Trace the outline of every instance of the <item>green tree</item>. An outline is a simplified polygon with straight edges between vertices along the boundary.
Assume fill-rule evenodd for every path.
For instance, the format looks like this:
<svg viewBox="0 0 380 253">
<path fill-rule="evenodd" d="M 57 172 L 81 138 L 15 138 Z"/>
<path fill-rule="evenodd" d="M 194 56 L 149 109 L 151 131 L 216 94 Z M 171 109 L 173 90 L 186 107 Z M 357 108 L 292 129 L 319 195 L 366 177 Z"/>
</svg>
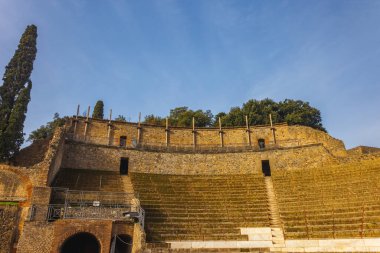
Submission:
<svg viewBox="0 0 380 253">
<path fill-rule="evenodd" d="M 27 141 L 32 141 L 43 139 L 48 139 L 52 137 L 56 128 L 59 127 L 63 126 L 68 119 L 68 117 L 65 117 L 61 118 L 58 113 L 55 113 L 52 121 L 49 122 L 45 125 L 40 126 L 39 128 L 31 132 Z"/>
<path fill-rule="evenodd" d="M 23 104 L 26 101 L 30 101 L 30 91 L 31 87 L 30 76 L 33 69 L 33 63 L 35 59 L 37 51 L 36 45 L 37 33 L 37 27 L 33 25 L 28 25 L 21 38 L 17 49 L 14 55 L 6 67 L 3 79 L 3 84 L 0 88 L 0 160 L 4 161 L 9 159 L 12 154 L 18 151 L 21 144 L 19 142 L 24 139 L 19 137 L 23 135 L 23 124 L 25 117 L 21 116 L 25 106 L 25 113 L 27 105 Z M 17 128 L 18 133 L 15 132 Z"/>
<path fill-rule="evenodd" d="M 185 107 L 178 107 L 171 110 L 170 109 L 170 114 L 169 118 L 171 123 L 171 125 L 176 126 L 188 127 L 192 126 L 192 119 L 194 116 L 195 122 L 195 126 L 198 127 L 207 127 L 212 125 L 213 121 L 213 115 L 210 110 L 202 111 L 204 110 L 199 110 L 195 111 L 191 110 L 184 106 Z"/>
<path fill-rule="evenodd" d="M 227 114 L 225 113 L 218 113 L 215 117 L 214 126 L 217 127 L 219 126 L 219 116 L 221 119 L 222 125 L 225 126 L 241 126 L 245 124 L 244 121 L 245 123 L 244 115 L 240 107 L 233 107 L 229 110 L 231 111 Z"/>
<path fill-rule="evenodd" d="M 5 159 L 8 159 L 18 152 L 21 146 L 24 141 L 24 132 L 23 134 L 24 122 L 26 117 L 27 107 L 30 100 L 30 92 L 32 87 L 32 83 L 33 82 L 29 81 L 27 87 L 21 90 L 19 95 L 16 100 L 8 122 L 8 124 L 3 136 L 5 140 L 3 143 L 7 143 L 7 147 L 2 147 L 2 150 L 5 150 L 7 155 Z"/>
<path fill-rule="evenodd" d="M 104 104 L 102 100 L 98 100 L 95 105 L 94 110 L 92 116 L 92 118 L 99 119 L 103 119 L 104 117 Z"/>
<path fill-rule="evenodd" d="M 144 119 L 143 123 L 153 125 L 162 125 L 162 126 L 166 124 L 166 120 L 164 118 L 150 114 L 152 115 L 148 115 L 144 117 Z"/>
<path fill-rule="evenodd" d="M 245 117 L 247 114 L 250 125 L 262 125 L 270 123 L 269 114 L 271 114 L 273 123 L 278 123 L 285 122 L 291 125 L 296 125 L 294 124 L 309 126 L 319 130 L 326 131 L 322 124 L 321 114 L 319 110 L 310 106 L 308 102 L 297 100 L 285 99 L 284 101 L 276 102 L 268 98 L 261 100 L 257 100 L 253 99 L 249 100 L 240 107 L 232 107 L 228 114 L 220 113 L 215 116 L 214 126 L 218 126 L 218 117 L 221 117 L 224 126 L 245 126 Z"/>
<path fill-rule="evenodd" d="M 126 122 L 126 120 L 125 116 L 121 115 L 118 115 L 115 119 L 115 121 Z"/>
<path fill-rule="evenodd" d="M 296 100 L 286 99 L 279 103 L 279 108 L 278 112 L 282 121 L 286 122 L 290 125 L 294 125 L 296 124 L 308 126 L 321 130 L 326 132 L 326 129 L 323 127 L 322 122 L 321 115 L 319 110 L 315 108 L 310 106 L 308 102 L 300 101 L 302 100 Z"/>
</svg>

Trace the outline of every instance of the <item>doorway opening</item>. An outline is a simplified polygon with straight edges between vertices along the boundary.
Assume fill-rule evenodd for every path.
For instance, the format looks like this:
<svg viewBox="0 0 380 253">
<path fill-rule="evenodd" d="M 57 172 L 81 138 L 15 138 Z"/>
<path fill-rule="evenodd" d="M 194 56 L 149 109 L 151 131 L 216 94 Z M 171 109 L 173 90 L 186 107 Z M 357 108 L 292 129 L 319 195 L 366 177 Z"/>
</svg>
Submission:
<svg viewBox="0 0 380 253">
<path fill-rule="evenodd" d="M 271 173 L 269 160 L 262 160 L 262 171 L 265 177 L 266 176 L 271 176 Z"/>
<path fill-rule="evenodd" d="M 131 253 L 132 251 L 132 237 L 128 235 L 124 234 L 120 234 L 114 236 L 111 243 L 111 252 L 118 253 Z"/>
<path fill-rule="evenodd" d="M 89 233 L 81 232 L 76 234 L 75 234 L 64 241 L 63 246 L 62 244 L 60 253 L 100 253 L 100 245 L 98 241 L 95 236 Z"/>
<path fill-rule="evenodd" d="M 121 158 L 120 161 L 120 175 L 128 175 L 129 159 L 127 158 Z"/>
</svg>

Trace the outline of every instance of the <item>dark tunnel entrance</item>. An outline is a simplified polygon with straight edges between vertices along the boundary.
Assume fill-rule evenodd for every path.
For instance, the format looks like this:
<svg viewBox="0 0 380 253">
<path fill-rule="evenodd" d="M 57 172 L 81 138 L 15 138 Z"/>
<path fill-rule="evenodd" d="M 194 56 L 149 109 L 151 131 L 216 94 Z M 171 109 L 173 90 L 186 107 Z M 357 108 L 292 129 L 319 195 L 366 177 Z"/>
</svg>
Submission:
<svg viewBox="0 0 380 253">
<path fill-rule="evenodd" d="M 89 233 L 78 233 L 74 235 L 65 240 L 65 241 L 62 246 L 61 249 L 60 253 L 100 253 L 100 246 L 98 241 L 95 236 Z"/>
<path fill-rule="evenodd" d="M 118 253 L 131 253 L 132 251 L 132 238 L 128 235 L 124 234 L 114 235 L 111 245 L 111 252 Z M 113 252 L 112 250 L 113 248 L 114 250 Z"/>
</svg>

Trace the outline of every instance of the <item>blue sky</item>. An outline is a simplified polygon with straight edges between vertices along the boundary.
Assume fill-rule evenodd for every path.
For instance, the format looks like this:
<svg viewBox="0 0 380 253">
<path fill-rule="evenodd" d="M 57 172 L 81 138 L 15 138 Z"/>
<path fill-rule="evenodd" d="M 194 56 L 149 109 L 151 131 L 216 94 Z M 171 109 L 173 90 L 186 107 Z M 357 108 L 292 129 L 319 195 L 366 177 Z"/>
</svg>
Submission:
<svg viewBox="0 0 380 253">
<path fill-rule="evenodd" d="M 26 134 L 50 120 L 55 112 L 65 115 L 74 115 L 77 104 L 81 104 L 83 112 L 88 105 L 93 106 L 98 99 L 103 99 L 106 110 L 113 109 L 115 115 L 121 114 L 135 122 L 139 111 L 145 114 L 167 115 L 170 109 L 179 106 L 188 106 L 193 109 L 210 109 L 215 114 L 241 104 L 251 98 L 260 99 L 268 97 L 278 101 L 287 98 L 304 100 L 321 110 L 324 125 L 332 136 L 343 140 L 348 148 L 359 145 L 380 146 L 380 1 L 355 0 L 282 1 L 182 0 L 175 1 L 71 0 L 0 0 L 0 65 L 2 72 L 16 49 L 20 37 L 26 26 L 32 23 L 38 25 L 38 51 L 32 75 L 33 86 L 25 128 Z"/>
</svg>

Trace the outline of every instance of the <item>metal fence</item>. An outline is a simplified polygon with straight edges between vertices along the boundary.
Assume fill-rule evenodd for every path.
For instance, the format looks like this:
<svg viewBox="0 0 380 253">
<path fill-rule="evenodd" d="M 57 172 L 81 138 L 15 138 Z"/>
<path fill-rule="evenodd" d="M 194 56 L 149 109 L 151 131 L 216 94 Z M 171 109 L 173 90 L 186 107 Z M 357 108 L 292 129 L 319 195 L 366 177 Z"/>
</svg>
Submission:
<svg viewBox="0 0 380 253">
<path fill-rule="evenodd" d="M 69 190 L 66 188 L 52 188 L 51 202 L 48 206 L 46 218 L 49 221 L 53 221 L 59 219 L 99 219 L 122 220 L 130 220 L 134 222 L 138 222 L 144 227 L 144 218 L 145 212 L 140 206 L 139 202 L 135 195 L 136 194 L 126 193 L 100 192 L 94 191 L 83 191 Z"/>
</svg>

